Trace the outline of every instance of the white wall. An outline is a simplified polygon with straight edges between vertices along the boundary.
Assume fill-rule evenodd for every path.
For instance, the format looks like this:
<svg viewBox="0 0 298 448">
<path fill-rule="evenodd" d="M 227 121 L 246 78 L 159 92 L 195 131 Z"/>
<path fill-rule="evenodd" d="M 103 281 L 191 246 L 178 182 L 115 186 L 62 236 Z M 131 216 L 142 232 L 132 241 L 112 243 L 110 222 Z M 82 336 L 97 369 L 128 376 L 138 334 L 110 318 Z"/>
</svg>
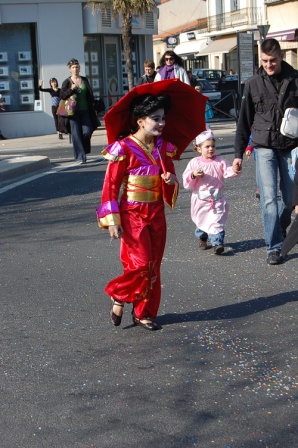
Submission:
<svg viewBox="0 0 298 448">
<path fill-rule="evenodd" d="M 267 12 L 268 20 L 270 27 L 269 32 L 279 31 L 293 29 L 298 27 L 298 0 L 293 2 L 289 2 L 284 4 L 274 5 L 267 8 Z"/>
<path fill-rule="evenodd" d="M 206 1 L 202 0 L 187 0 L 183 1 L 179 0 L 172 0 L 162 4 L 158 7 L 159 11 L 158 30 L 158 34 L 165 32 L 180 26 L 185 25 L 190 22 L 206 17 Z"/>
</svg>

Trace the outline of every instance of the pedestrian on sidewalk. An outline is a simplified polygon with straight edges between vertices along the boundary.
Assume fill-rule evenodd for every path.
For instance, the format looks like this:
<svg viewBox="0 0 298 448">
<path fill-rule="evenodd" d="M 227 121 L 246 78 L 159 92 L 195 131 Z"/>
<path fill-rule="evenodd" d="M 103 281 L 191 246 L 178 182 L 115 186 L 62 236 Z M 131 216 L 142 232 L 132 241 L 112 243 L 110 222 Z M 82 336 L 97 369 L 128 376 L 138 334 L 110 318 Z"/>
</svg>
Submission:
<svg viewBox="0 0 298 448">
<path fill-rule="evenodd" d="M 72 58 L 67 64 L 71 74 L 67 79 L 65 79 L 62 85 L 60 97 L 65 100 L 74 95 L 76 96 L 76 107 L 74 115 L 69 117 L 75 161 L 80 164 L 85 164 L 87 160 L 86 154 L 91 153 L 91 138 L 93 131 L 98 127 L 98 121 L 94 106 L 94 98 L 92 90 L 88 80 L 86 77 L 80 75 L 80 65 L 77 59 Z"/>
<path fill-rule="evenodd" d="M 195 149 L 200 155 L 192 159 L 188 164 L 183 174 L 183 184 L 185 189 L 192 190 L 191 203 L 191 217 L 196 226 L 195 235 L 199 240 L 199 250 L 206 250 L 209 240 L 214 251 L 214 254 L 219 255 L 224 252 L 224 247 L 225 227 L 228 216 L 229 206 L 224 195 L 224 179 L 235 177 L 239 174 L 235 168 L 231 167 L 228 161 L 216 155 L 216 147 L 214 133 L 209 129 L 196 136 Z"/>
<path fill-rule="evenodd" d="M 60 94 L 61 90 L 58 85 L 58 82 L 56 78 L 51 78 L 49 82 L 51 88 L 43 88 L 43 80 L 39 80 L 39 91 L 46 92 L 50 93 L 51 98 L 52 114 L 54 119 L 55 127 L 59 139 L 63 139 L 63 133 L 68 133 L 66 120 L 65 120 L 57 114 L 57 111 L 60 99 Z"/>
<path fill-rule="evenodd" d="M 174 79 L 176 78 L 189 85 L 190 85 L 190 81 L 188 75 L 186 71 L 183 67 L 183 61 L 181 57 L 177 55 L 173 50 L 167 50 L 164 54 L 160 60 L 160 68 L 157 73 L 155 77 L 154 82 L 170 79 Z"/>
<path fill-rule="evenodd" d="M 266 39 L 261 45 L 261 58 L 262 66 L 258 69 L 257 73 L 246 81 L 244 88 L 240 113 L 236 131 L 235 144 L 235 157 L 233 165 L 239 172 L 242 168 L 243 156 L 251 132 L 252 135 L 252 145 L 255 149 L 256 157 L 256 176 L 260 197 L 260 206 L 261 210 L 264 236 L 267 254 L 267 262 L 270 266 L 282 263 L 281 249 L 287 229 L 291 222 L 293 187 L 293 183 L 289 171 L 292 149 L 298 146 L 298 138 L 292 139 L 281 134 L 280 129 L 284 111 L 288 108 L 298 108 L 298 71 L 284 61 L 279 42 L 275 39 Z M 278 186 L 280 186 L 281 198 L 278 193 Z"/>
<path fill-rule="evenodd" d="M 165 124 L 165 117 L 170 107 L 170 96 L 146 94 L 138 97 L 132 101 L 127 112 L 131 117 L 131 133 L 111 144 L 103 151 L 103 156 L 109 161 L 102 191 L 102 204 L 97 210 L 99 227 L 108 229 L 111 238 L 120 240 L 120 256 L 123 266 L 123 274 L 110 281 L 104 290 L 111 298 L 110 318 L 113 325 L 117 326 L 121 325 L 124 303 L 133 304 L 132 317 L 134 324 L 150 331 L 161 329 L 155 320 L 157 315 L 161 298 L 161 288 L 160 269 L 166 241 L 166 223 L 164 207 L 165 200 L 173 208 L 177 199 L 179 185 L 172 160 L 176 153 L 176 147 L 162 138 L 162 134 Z M 119 203 L 118 198 L 122 186 L 123 190 Z M 160 167 L 164 164 L 164 174 Z"/>
<path fill-rule="evenodd" d="M 192 70 L 188 70 L 187 72 L 188 78 L 189 76 L 190 85 L 195 88 L 196 88 L 197 84 L 197 80 L 195 76 L 192 74 Z"/>
<path fill-rule="evenodd" d="M 147 84 L 145 83 L 150 83 L 154 82 L 155 77 L 157 72 L 155 70 L 155 64 L 153 60 L 146 60 L 144 63 L 144 73 L 138 81 L 138 85 Z"/>
</svg>

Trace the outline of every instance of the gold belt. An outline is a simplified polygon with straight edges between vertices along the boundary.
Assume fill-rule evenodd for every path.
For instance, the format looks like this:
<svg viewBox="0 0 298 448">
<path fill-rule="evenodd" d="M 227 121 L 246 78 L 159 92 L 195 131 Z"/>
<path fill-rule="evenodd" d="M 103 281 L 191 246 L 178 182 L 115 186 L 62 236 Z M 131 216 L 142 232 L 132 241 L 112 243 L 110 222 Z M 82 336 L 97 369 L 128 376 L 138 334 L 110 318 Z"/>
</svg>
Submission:
<svg viewBox="0 0 298 448">
<path fill-rule="evenodd" d="M 155 202 L 159 200 L 162 196 L 161 179 L 159 175 L 151 176 L 146 175 L 142 176 L 138 175 L 130 175 L 124 178 L 123 195 L 122 197 L 126 198 L 129 200 L 137 202 Z"/>
</svg>

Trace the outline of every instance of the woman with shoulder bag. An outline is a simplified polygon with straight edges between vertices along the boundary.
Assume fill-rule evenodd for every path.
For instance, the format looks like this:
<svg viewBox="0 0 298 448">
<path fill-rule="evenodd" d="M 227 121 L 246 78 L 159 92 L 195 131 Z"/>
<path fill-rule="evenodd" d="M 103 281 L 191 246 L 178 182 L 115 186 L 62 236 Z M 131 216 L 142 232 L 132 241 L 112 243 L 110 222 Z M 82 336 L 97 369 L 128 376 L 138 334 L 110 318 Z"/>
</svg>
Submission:
<svg viewBox="0 0 298 448">
<path fill-rule="evenodd" d="M 76 99 L 76 105 L 74 115 L 69 116 L 70 126 L 75 160 L 80 164 L 86 163 L 87 159 L 86 154 L 91 153 L 91 138 L 93 131 L 97 128 L 98 124 L 96 115 L 93 104 L 94 102 L 94 96 L 88 80 L 86 77 L 80 76 L 80 65 L 77 59 L 72 58 L 67 64 L 70 70 L 71 76 L 64 80 L 61 90 L 60 97 L 61 99 L 65 100 L 74 95 Z"/>
</svg>

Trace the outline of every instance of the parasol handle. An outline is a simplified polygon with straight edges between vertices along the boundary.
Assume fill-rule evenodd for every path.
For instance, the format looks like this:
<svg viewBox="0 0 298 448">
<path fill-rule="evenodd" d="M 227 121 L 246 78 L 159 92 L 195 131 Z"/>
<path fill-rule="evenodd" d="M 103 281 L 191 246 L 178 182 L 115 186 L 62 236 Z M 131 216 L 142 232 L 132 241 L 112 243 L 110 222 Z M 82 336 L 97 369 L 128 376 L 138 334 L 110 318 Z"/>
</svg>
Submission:
<svg viewBox="0 0 298 448">
<path fill-rule="evenodd" d="M 164 175 L 166 176 L 167 172 L 166 168 L 165 167 L 164 163 L 161 157 L 161 155 L 158 149 L 159 148 L 156 148 L 159 156 L 162 170 Z"/>
</svg>

